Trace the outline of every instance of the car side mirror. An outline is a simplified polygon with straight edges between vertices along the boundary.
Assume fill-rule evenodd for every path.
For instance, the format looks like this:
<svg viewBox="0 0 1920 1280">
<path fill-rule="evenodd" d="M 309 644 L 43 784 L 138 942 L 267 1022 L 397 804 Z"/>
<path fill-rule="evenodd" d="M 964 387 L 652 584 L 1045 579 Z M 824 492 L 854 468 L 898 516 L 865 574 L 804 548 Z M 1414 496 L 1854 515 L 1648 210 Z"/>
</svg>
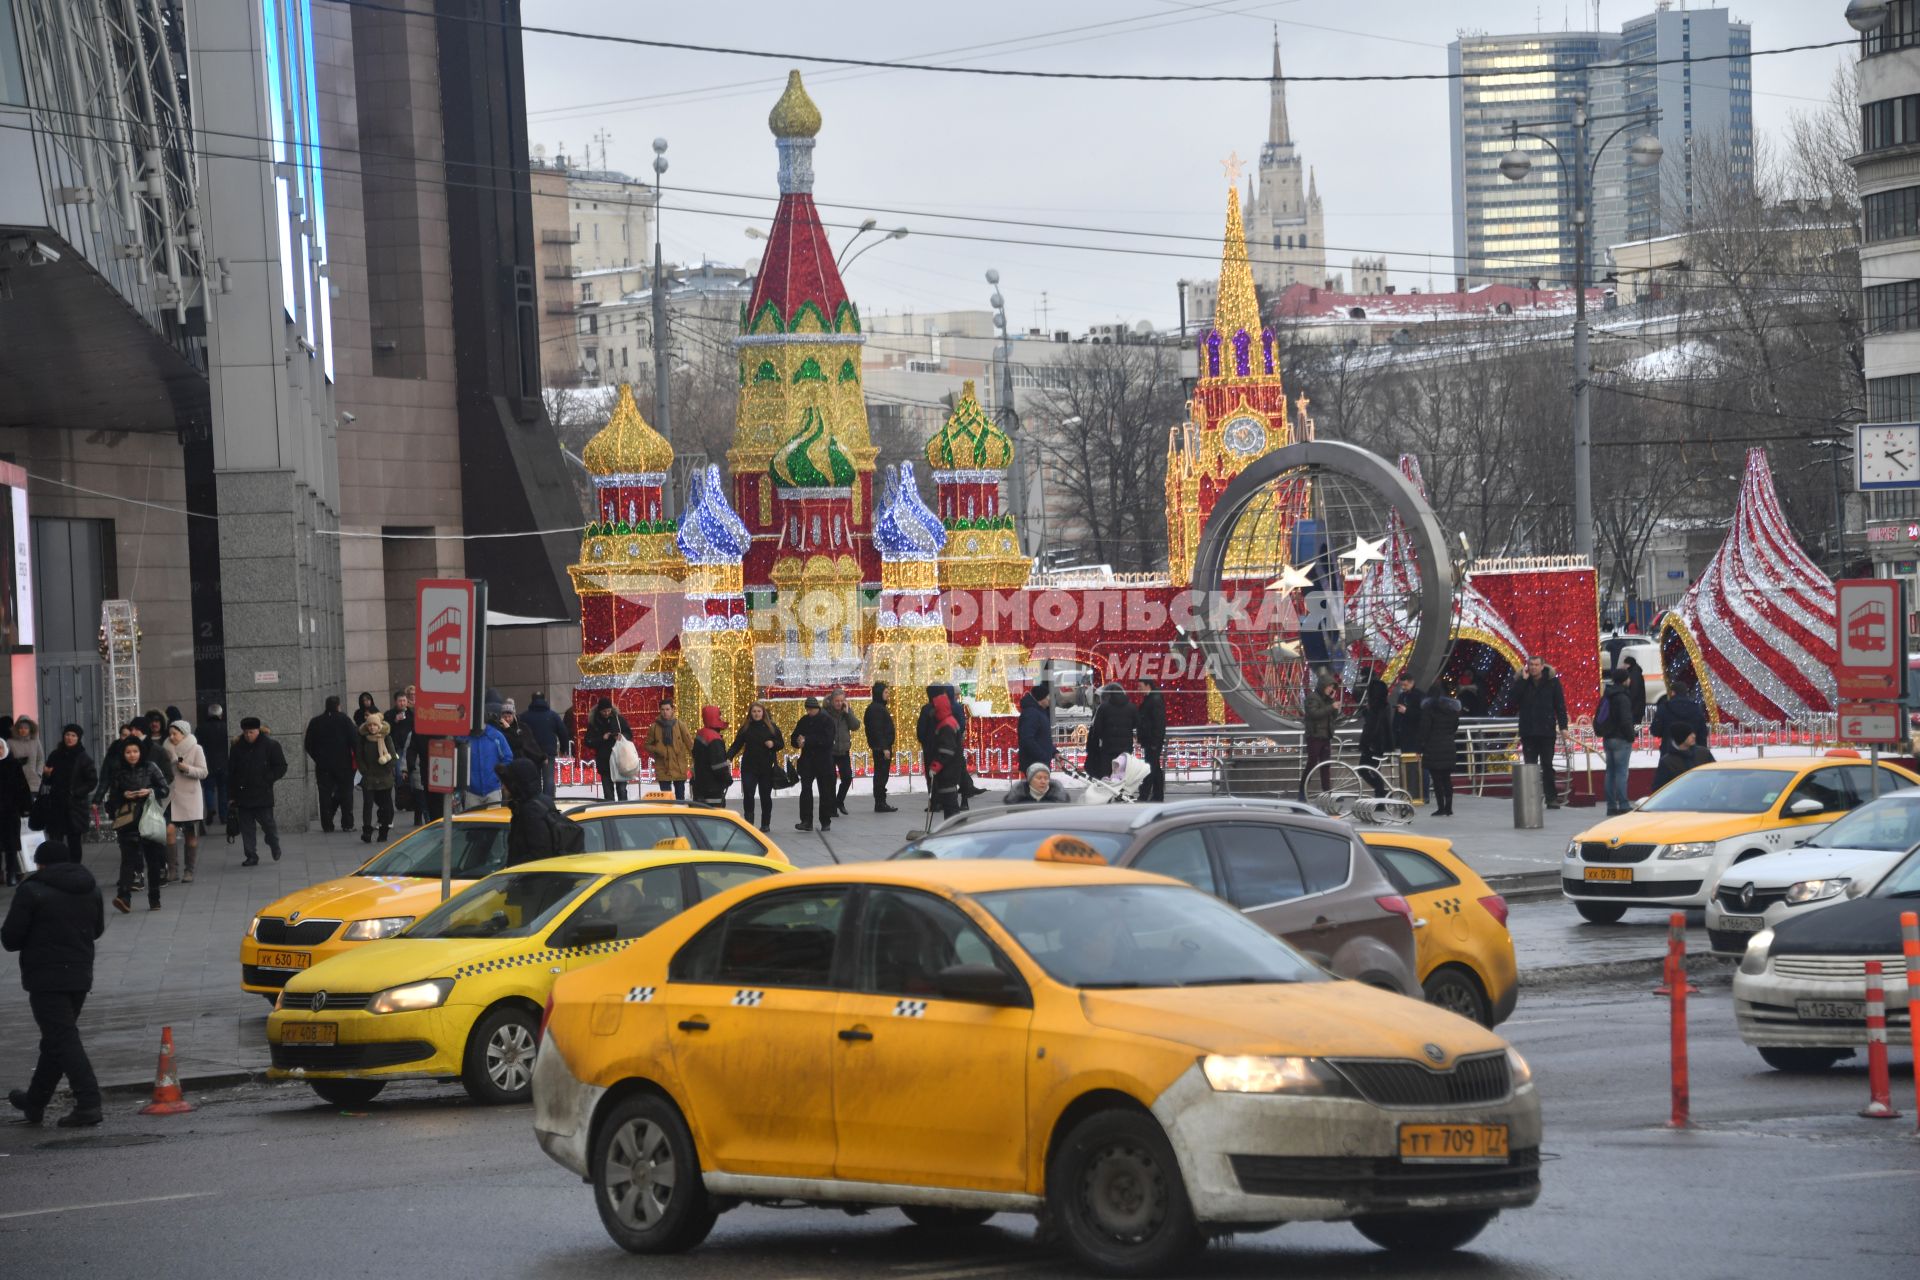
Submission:
<svg viewBox="0 0 1920 1280">
<path fill-rule="evenodd" d="M 1025 1003 L 1024 994 L 1016 980 L 996 966 L 988 964 L 961 964 L 944 968 L 936 974 L 934 980 L 936 991 L 942 997 L 984 1004 L 1016 1005 Z"/>
<path fill-rule="evenodd" d="M 1825 811 L 1825 805 L 1819 800 L 1809 797 L 1805 797 L 1791 801 L 1787 808 L 1787 815 L 1792 816 L 1807 816 Z"/>
<path fill-rule="evenodd" d="M 575 947 L 616 940 L 619 935 L 619 926 L 613 921 L 584 921 L 562 929 L 559 934 L 550 940 L 549 945 L 555 947 Z"/>
</svg>

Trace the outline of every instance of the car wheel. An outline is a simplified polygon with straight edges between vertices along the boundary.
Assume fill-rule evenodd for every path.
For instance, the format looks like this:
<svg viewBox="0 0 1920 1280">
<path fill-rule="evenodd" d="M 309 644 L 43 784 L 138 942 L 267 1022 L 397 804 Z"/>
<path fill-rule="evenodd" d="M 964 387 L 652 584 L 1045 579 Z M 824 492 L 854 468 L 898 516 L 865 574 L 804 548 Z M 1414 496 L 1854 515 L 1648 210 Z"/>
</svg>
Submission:
<svg viewBox="0 0 1920 1280">
<path fill-rule="evenodd" d="M 1362 1216 L 1354 1219 L 1354 1226 L 1371 1242 L 1396 1254 L 1431 1255 L 1460 1249 L 1479 1235 L 1497 1217 L 1497 1212 L 1456 1212 L 1451 1213 L 1387 1214 Z"/>
<path fill-rule="evenodd" d="M 1135 1276 L 1159 1273 L 1193 1252 L 1203 1243 L 1174 1153 L 1158 1123 L 1148 1114 L 1116 1109 L 1096 1113 L 1079 1122 L 1060 1143 L 1049 1161 L 1046 1207 L 1069 1251 L 1082 1263 L 1107 1275 Z"/>
<path fill-rule="evenodd" d="M 1826 1071 L 1839 1062 L 1854 1055 L 1852 1050 L 1842 1049 L 1774 1047 L 1761 1047 L 1758 1051 L 1764 1062 L 1775 1070 L 1796 1073 L 1814 1073 Z"/>
<path fill-rule="evenodd" d="M 1619 922 L 1626 913 L 1626 907 L 1617 904 L 1579 901 L 1574 904 L 1579 915 L 1587 922 L 1598 924 L 1611 924 Z"/>
<path fill-rule="evenodd" d="M 904 1214 L 914 1225 L 933 1231 L 948 1231 L 972 1229 L 983 1225 L 994 1216 L 994 1210 L 962 1209 L 915 1205 L 901 1207 Z"/>
<path fill-rule="evenodd" d="M 384 1090 L 385 1081 L 340 1079 L 336 1080 L 309 1080 L 310 1086 L 321 1099 L 331 1105 L 341 1107 L 357 1107 L 367 1105 Z"/>
<path fill-rule="evenodd" d="M 1463 1016 L 1483 1026 L 1491 1026 L 1490 1005 L 1483 988 L 1477 978 L 1466 969 L 1451 964 L 1438 969 L 1427 978 L 1423 985 L 1426 1002 Z"/>
<path fill-rule="evenodd" d="M 464 1058 L 462 1083 L 474 1101 L 494 1105 L 524 1102 L 530 1098 L 537 1032 L 535 1016 L 515 1005 L 499 1005 L 483 1015 L 471 1033 Z"/>
<path fill-rule="evenodd" d="M 645 1093 L 620 1102 L 602 1124 L 594 1144 L 590 1167 L 597 1210 L 610 1237 L 624 1249 L 637 1255 L 683 1252 L 700 1244 L 709 1233 L 718 1215 L 704 1187 L 692 1138 L 677 1108 L 664 1097 Z"/>
</svg>

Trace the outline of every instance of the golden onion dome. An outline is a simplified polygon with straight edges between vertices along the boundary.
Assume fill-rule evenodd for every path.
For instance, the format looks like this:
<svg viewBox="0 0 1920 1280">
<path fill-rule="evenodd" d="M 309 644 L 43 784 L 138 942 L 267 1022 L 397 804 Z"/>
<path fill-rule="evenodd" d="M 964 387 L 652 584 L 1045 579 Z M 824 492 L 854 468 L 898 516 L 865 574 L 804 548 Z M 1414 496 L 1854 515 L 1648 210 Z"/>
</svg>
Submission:
<svg viewBox="0 0 1920 1280">
<path fill-rule="evenodd" d="M 675 456 L 671 444 L 645 421 L 637 407 L 629 384 L 623 383 L 619 387 L 615 404 L 606 426 L 589 440 L 582 452 L 582 459 L 591 475 L 601 476 L 667 472 Z"/>
<path fill-rule="evenodd" d="M 1010 437 L 989 418 L 977 399 L 974 380 L 964 381 L 962 393 L 938 434 L 929 441 L 926 451 L 927 462 L 934 470 L 982 470 L 1005 471 L 1011 464 L 1015 449 Z"/>
<path fill-rule="evenodd" d="M 817 135 L 822 125 L 822 114 L 806 92 L 799 69 L 790 71 L 786 88 L 769 114 L 769 127 L 776 138 L 811 138 Z"/>
</svg>

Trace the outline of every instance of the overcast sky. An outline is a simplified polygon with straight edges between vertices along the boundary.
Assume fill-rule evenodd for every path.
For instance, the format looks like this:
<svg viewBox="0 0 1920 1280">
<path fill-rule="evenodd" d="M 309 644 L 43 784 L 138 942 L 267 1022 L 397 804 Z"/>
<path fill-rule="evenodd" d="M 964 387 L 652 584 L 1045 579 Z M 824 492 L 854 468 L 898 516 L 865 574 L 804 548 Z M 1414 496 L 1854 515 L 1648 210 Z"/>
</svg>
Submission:
<svg viewBox="0 0 1920 1280">
<path fill-rule="evenodd" d="M 1176 322 L 1176 279 L 1215 272 L 1224 205 L 1223 156 L 1257 157 L 1267 126 L 1265 84 L 1110 84 L 828 68 L 819 64 L 666 51 L 529 33 L 525 59 L 532 143 L 578 158 L 603 130 L 609 167 L 649 174 L 654 136 L 670 140 L 668 184 L 731 195 L 667 191 L 663 233 L 668 258 L 742 263 L 757 253 L 743 228 L 765 225 L 776 193 L 776 155 L 765 120 L 791 65 L 800 67 L 825 120 L 815 153 L 816 196 L 837 245 L 868 215 L 912 234 L 867 252 L 849 272 L 849 288 L 874 329 L 882 313 L 984 307 L 984 269 L 997 266 L 1015 327 L 1046 324 L 1077 331 L 1102 320 Z M 1445 72 L 1447 43 L 1459 33 L 1595 28 L 1593 6 L 1514 0 L 1078 0 L 1072 3 L 768 3 L 634 4 L 620 0 L 524 0 L 527 24 L 775 51 L 1042 69 L 1266 75 L 1276 25 L 1286 69 L 1294 75 Z M 1445 81 L 1398 84 L 1291 84 L 1287 99 L 1296 146 L 1318 173 L 1331 271 L 1347 272 L 1353 254 L 1383 252 L 1401 285 L 1448 287 L 1451 226 Z M 1756 130 L 1778 136 L 1793 112 L 1814 110 L 1850 47 L 1753 59 Z M 1755 51 L 1848 38 L 1844 0 L 1750 0 L 1733 11 L 1752 26 Z M 1603 0 L 1597 26 L 1610 30 L 1651 10 L 1654 0 Z M 1119 235 L 969 221 L 980 217 L 1114 229 Z M 1000 239 L 1101 247 L 1038 247 Z"/>
</svg>

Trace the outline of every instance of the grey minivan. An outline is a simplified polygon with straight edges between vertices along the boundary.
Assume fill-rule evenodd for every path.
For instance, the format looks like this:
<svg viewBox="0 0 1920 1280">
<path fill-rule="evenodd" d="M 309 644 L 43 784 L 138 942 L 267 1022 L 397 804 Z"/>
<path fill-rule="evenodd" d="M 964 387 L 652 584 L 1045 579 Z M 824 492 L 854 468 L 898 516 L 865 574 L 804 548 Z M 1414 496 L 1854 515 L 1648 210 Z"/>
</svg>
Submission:
<svg viewBox="0 0 1920 1280">
<path fill-rule="evenodd" d="M 1208 798 L 1153 804 L 1086 806 L 1028 805 L 970 811 L 929 834 L 915 836 L 892 858 L 1031 858 L 1045 838 L 1064 831 L 1088 842 L 1113 865 L 1168 875 L 1222 898 L 1337 976 L 1421 999 L 1410 908 L 1344 822 L 1308 814 L 1288 802 Z"/>
</svg>

